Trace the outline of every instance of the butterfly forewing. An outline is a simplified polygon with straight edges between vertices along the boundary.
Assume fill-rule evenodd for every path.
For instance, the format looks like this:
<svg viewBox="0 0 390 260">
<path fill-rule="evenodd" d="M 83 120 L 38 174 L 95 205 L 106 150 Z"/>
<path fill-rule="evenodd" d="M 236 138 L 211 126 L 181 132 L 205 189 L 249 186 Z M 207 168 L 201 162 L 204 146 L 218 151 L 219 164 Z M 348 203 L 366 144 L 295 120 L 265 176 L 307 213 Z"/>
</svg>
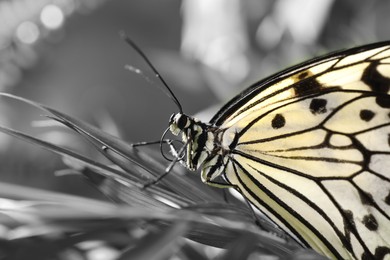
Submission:
<svg viewBox="0 0 390 260">
<path fill-rule="evenodd" d="M 221 143 L 229 152 L 225 172 L 225 178 L 256 206 L 295 238 L 325 255 L 342 259 L 377 259 L 390 258 L 390 95 L 390 54 L 389 43 L 380 43 L 333 54 L 297 66 L 269 78 L 251 87 L 224 106 L 211 122 L 222 130 Z"/>
</svg>

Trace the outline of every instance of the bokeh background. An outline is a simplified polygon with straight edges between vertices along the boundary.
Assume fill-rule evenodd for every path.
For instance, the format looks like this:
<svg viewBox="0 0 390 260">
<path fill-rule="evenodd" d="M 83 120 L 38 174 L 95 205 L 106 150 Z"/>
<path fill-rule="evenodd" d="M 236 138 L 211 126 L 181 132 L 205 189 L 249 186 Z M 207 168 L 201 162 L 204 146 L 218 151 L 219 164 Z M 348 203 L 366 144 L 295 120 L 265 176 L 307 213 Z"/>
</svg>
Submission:
<svg viewBox="0 0 390 260">
<path fill-rule="evenodd" d="M 0 0 L 0 90 L 34 100 L 86 121 L 130 142 L 158 140 L 166 127 L 169 116 L 177 110 L 174 103 L 154 85 L 161 85 L 137 52 L 120 39 L 119 32 L 124 31 L 141 47 L 168 83 L 188 114 L 197 114 L 206 121 L 218 107 L 246 87 L 260 79 L 289 66 L 330 51 L 390 39 L 389 1 L 326 0 L 309 1 L 299 0 L 182 0 L 148 0 L 119 1 L 87 0 Z M 86 184 L 80 176 L 65 174 L 66 167 L 58 156 L 5 135 L 0 135 L 0 180 L 19 184 L 93 196 L 99 196 L 97 192 Z M 2 124 L 63 146 L 69 147 L 91 157 L 97 156 L 88 144 L 42 117 L 43 113 L 21 103 L 0 98 L 0 120 Z M 149 80 L 142 76 L 124 69 L 125 64 L 140 69 Z"/>
</svg>

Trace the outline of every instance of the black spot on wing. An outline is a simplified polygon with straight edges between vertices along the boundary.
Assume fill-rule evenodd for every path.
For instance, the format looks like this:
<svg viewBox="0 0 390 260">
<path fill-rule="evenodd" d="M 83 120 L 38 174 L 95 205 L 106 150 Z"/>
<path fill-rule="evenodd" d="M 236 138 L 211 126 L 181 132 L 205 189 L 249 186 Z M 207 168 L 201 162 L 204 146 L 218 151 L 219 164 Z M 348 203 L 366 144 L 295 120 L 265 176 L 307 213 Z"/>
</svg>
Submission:
<svg viewBox="0 0 390 260">
<path fill-rule="evenodd" d="M 363 205 L 375 206 L 375 203 L 373 197 L 370 193 L 359 191 L 359 196 L 361 201 Z"/>
<path fill-rule="evenodd" d="M 315 78 L 311 78 L 303 79 L 309 74 L 305 74 L 305 72 L 299 75 L 298 74 L 298 78 L 302 78 L 303 80 L 297 82 L 293 87 L 294 91 L 296 96 L 302 96 L 313 93 L 320 92 L 323 87 Z"/>
<path fill-rule="evenodd" d="M 298 75 L 298 79 L 301 80 L 309 76 L 310 75 L 308 71 L 305 71 L 303 72 Z"/>
<path fill-rule="evenodd" d="M 377 247 L 375 251 L 375 255 L 376 259 L 384 259 L 386 255 L 389 255 L 390 253 L 390 249 L 389 247 L 385 247 L 382 246 L 378 247 Z"/>
<path fill-rule="evenodd" d="M 327 101 L 328 100 L 324 99 L 315 98 L 311 100 L 310 105 L 310 110 L 313 115 L 326 113 L 327 111 L 326 104 L 327 106 Z"/>
<path fill-rule="evenodd" d="M 378 96 L 376 99 L 376 103 L 380 106 L 384 108 L 390 108 L 390 96 L 388 95 L 384 95 L 382 96 Z"/>
<path fill-rule="evenodd" d="M 385 256 L 389 254 L 390 254 L 390 248 L 388 247 L 387 247 L 380 246 L 375 249 L 375 255 L 373 255 L 369 252 L 364 252 L 361 257 L 362 260 L 364 260 L 379 259 L 377 260 L 385 259 Z"/>
<path fill-rule="evenodd" d="M 388 195 L 385 197 L 384 202 L 389 205 L 390 205 L 390 190 L 388 194 Z"/>
<path fill-rule="evenodd" d="M 377 96 L 376 101 L 377 104 L 382 107 L 386 108 L 390 108 L 390 99 L 387 95 L 388 92 L 390 87 L 390 78 L 385 77 L 381 74 L 378 72 L 377 68 L 379 64 L 379 61 L 374 61 L 370 63 L 370 64 L 364 71 L 362 77 L 362 81 L 370 87 L 372 91 L 385 95 L 381 95 Z"/>
<path fill-rule="evenodd" d="M 390 145 L 390 134 L 388 134 L 388 138 L 387 140 L 389 147 Z"/>
<path fill-rule="evenodd" d="M 272 127 L 272 128 L 277 129 L 284 127 L 284 126 L 286 122 L 284 116 L 280 114 L 276 114 L 274 118 L 273 118 L 271 123 Z"/>
<path fill-rule="evenodd" d="M 371 214 L 369 214 L 365 216 L 364 215 L 362 223 L 364 224 L 366 228 L 372 231 L 376 231 L 378 228 L 378 223 L 374 216 Z"/>
<path fill-rule="evenodd" d="M 345 239 L 343 242 L 343 244 L 348 251 L 352 252 L 351 238 L 350 233 L 351 235 L 352 230 L 356 230 L 356 226 L 354 220 L 353 214 L 352 211 L 348 210 L 344 210 L 343 212 L 344 218 L 344 225 Z"/>
<path fill-rule="evenodd" d="M 367 122 L 371 120 L 375 115 L 376 114 L 372 111 L 367 109 L 362 109 L 360 112 L 360 117 L 362 120 Z"/>
</svg>

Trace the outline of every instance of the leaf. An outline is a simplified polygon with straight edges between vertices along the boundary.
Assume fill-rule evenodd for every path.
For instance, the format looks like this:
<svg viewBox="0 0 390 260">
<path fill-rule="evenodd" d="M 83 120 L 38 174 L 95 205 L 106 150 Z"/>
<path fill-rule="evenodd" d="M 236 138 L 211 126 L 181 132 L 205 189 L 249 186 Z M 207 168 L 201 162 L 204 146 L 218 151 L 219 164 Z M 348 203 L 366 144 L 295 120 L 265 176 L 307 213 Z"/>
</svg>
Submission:
<svg viewBox="0 0 390 260">
<path fill-rule="evenodd" d="M 149 234 L 138 240 L 136 246 L 125 251 L 122 255 L 118 260 L 132 259 L 137 260 L 152 260 L 165 259 L 169 258 L 179 245 L 179 243 L 187 230 L 189 226 L 189 223 L 185 221 L 180 221 L 167 228 L 150 232 Z"/>
<path fill-rule="evenodd" d="M 0 131 L 25 141 L 39 146 L 67 158 L 71 158 L 71 160 L 75 160 L 89 169 L 94 170 L 94 173 L 104 177 L 110 181 L 111 185 L 116 184 L 116 191 L 118 191 L 118 186 L 126 190 L 131 195 L 126 197 L 126 201 L 128 204 L 141 205 L 148 207 L 165 207 L 165 204 L 155 199 L 151 194 L 157 194 L 162 197 L 165 197 L 170 199 L 177 196 L 168 191 L 156 186 L 150 188 L 149 192 L 145 192 L 139 188 L 140 185 L 135 181 L 131 179 L 131 175 L 87 158 L 68 149 L 57 146 L 9 128 L 0 126 Z M 180 203 L 184 203 L 182 200 Z M 110 194 L 104 193 L 108 195 Z"/>
</svg>

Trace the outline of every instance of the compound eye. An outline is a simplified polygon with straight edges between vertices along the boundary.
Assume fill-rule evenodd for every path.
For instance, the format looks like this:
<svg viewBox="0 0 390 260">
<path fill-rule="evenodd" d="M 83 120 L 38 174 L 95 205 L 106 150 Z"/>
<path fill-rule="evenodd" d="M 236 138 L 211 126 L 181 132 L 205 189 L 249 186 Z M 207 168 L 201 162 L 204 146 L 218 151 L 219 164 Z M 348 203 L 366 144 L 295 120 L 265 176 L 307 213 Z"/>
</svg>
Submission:
<svg viewBox="0 0 390 260">
<path fill-rule="evenodd" d="M 188 120 L 188 118 L 186 116 L 180 115 L 181 116 L 176 119 L 176 120 L 178 128 L 183 129 L 187 126 Z"/>
</svg>

